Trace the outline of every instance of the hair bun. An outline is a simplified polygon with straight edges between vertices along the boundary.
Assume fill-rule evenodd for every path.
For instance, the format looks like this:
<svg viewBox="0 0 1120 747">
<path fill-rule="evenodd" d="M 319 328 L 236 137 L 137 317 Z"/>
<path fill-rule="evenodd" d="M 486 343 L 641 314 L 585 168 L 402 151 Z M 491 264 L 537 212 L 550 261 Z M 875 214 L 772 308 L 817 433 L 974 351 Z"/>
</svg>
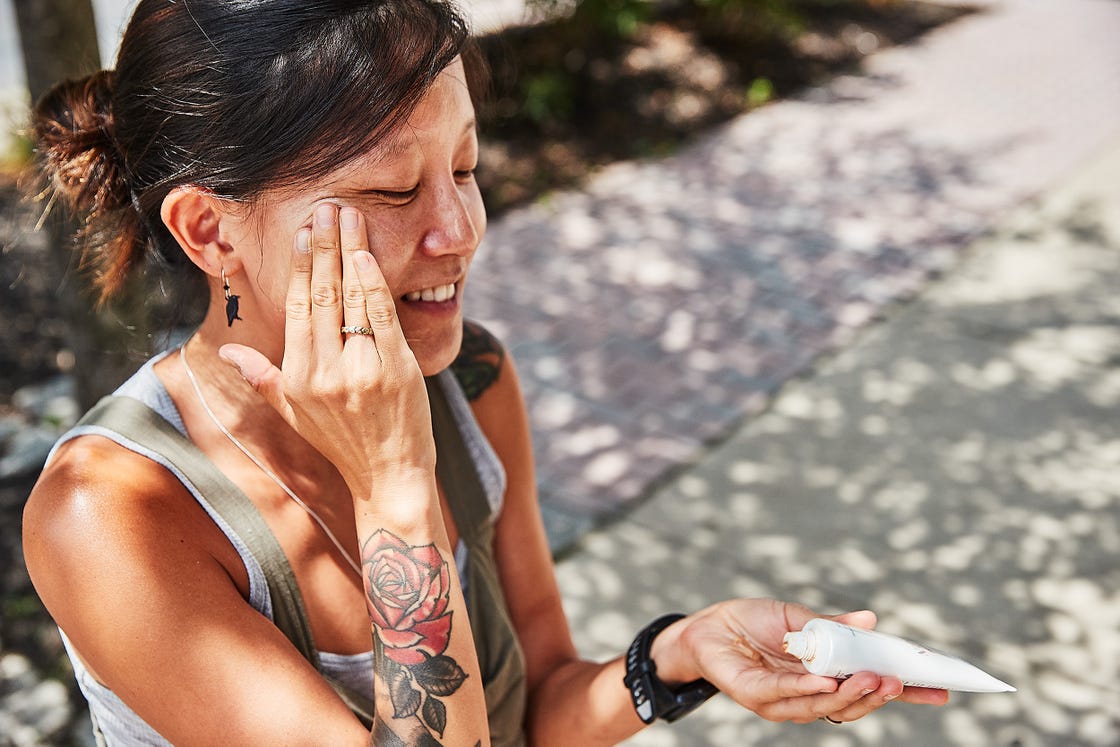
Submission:
<svg viewBox="0 0 1120 747">
<path fill-rule="evenodd" d="M 36 141 L 44 162 L 43 167 L 54 188 L 75 210 L 90 213 L 91 219 L 131 203 L 130 190 L 124 158 L 115 142 L 114 131 L 115 127 L 111 104 L 113 76 L 112 71 L 102 70 L 81 79 L 64 81 L 49 89 L 36 104 L 33 114 L 33 125 Z"/>
</svg>

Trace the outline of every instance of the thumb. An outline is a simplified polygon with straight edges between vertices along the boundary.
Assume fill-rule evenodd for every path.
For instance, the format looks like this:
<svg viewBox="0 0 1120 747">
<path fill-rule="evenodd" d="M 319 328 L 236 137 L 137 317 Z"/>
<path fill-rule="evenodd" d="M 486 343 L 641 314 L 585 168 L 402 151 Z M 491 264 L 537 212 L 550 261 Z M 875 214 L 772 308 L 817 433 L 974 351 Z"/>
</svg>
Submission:
<svg viewBox="0 0 1120 747">
<path fill-rule="evenodd" d="M 275 409 L 291 423 L 291 409 L 284 394 L 283 385 L 283 378 L 280 370 L 260 352 L 247 346 L 232 343 L 220 346 L 218 354 L 221 359 L 235 368 L 242 377 Z"/>
<path fill-rule="evenodd" d="M 870 630 L 874 628 L 877 622 L 877 617 L 875 613 L 869 610 L 861 610 L 834 616 L 827 618 L 834 621 L 854 627 Z"/>
</svg>

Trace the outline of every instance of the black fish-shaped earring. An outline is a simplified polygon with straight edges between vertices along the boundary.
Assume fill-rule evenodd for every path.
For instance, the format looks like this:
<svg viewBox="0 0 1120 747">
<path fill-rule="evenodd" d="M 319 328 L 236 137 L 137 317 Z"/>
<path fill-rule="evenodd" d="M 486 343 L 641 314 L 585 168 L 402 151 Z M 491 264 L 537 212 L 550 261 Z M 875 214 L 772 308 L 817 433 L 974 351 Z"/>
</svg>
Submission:
<svg viewBox="0 0 1120 747">
<path fill-rule="evenodd" d="M 220 269 L 226 305 L 225 308 L 228 326 L 232 327 L 234 320 L 243 320 L 239 315 L 239 296 L 231 294 L 230 287 L 224 271 L 224 267 Z"/>
</svg>

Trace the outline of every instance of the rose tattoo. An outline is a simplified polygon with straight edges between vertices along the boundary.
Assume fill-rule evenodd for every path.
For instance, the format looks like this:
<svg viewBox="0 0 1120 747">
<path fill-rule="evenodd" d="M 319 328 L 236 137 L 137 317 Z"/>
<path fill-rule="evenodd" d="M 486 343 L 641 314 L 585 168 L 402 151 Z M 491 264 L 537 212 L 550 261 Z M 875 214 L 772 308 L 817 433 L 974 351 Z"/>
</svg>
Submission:
<svg viewBox="0 0 1120 747">
<path fill-rule="evenodd" d="M 434 545 L 410 546 L 399 538 L 381 529 L 368 538 L 363 549 L 363 567 L 369 612 L 384 659 L 381 674 L 388 686 L 396 718 L 417 717 L 429 729 L 442 737 L 446 724 L 446 708 L 440 699 L 458 690 L 467 675 L 452 658 L 444 655 L 451 635 L 452 612 L 448 610 L 450 593 L 450 572 L 447 564 Z M 414 686 L 423 689 L 426 698 Z"/>
</svg>

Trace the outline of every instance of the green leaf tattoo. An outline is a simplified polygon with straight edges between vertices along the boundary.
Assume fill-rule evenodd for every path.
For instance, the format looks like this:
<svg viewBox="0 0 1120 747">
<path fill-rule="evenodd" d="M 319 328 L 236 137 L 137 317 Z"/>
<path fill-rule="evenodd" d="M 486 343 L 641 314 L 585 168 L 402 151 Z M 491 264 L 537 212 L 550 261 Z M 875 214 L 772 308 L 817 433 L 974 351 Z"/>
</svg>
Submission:
<svg viewBox="0 0 1120 747">
<path fill-rule="evenodd" d="M 424 723 L 442 738 L 444 730 L 446 726 L 446 708 L 441 701 L 433 697 L 428 697 L 424 702 L 422 714 Z"/>
<path fill-rule="evenodd" d="M 412 687 L 409 675 L 402 667 L 398 667 L 396 673 L 388 682 L 390 695 L 394 710 L 394 718 L 409 718 L 416 714 L 421 704 L 421 693 Z"/>
<path fill-rule="evenodd" d="M 417 684 L 431 694 L 438 696 L 446 696 L 454 693 L 460 686 L 467 676 L 461 667 L 450 657 L 441 655 L 428 659 L 424 662 L 411 668 L 411 672 Z"/>
<path fill-rule="evenodd" d="M 473 322 L 464 321 L 463 338 L 460 353 L 450 367 L 459 382 L 468 400 L 473 401 L 479 397 L 498 379 L 504 361 L 505 351 L 497 339 L 483 327 Z"/>
</svg>

